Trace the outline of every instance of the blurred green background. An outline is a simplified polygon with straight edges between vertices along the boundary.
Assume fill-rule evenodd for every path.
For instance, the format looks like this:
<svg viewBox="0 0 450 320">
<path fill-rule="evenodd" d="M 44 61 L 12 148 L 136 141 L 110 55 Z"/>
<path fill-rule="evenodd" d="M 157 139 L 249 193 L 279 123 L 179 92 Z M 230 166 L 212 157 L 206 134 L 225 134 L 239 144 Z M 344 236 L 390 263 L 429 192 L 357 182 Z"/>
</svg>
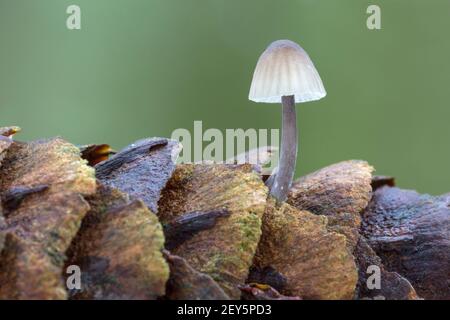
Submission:
<svg viewBox="0 0 450 320">
<path fill-rule="evenodd" d="M 320 101 L 299 106 L 300 144 L 297 176 L 338 161 L 349 159 L 365 159 L 375 166 L 378 174 L 395 175 L 400 186 L 434 194 L 450 192 L 449 102 L 450 98 L 450 0 L 395 0 L 377 1 L 333 0 L 125 0 L 0 0 L 0 126 L 18 124 L 23 130 L 19 138 L 25 140 L 60 135 L 77 144 L 108 143 L 119 149 L 139 138 L 150 136 L 169 136 L 175 128 L 193 129 L 193 120 L 203 120 L 203 128 L 279 128 L 281 119 L 280 105 L 252 103 L 247 98 L 252 75 L 258 56 L 271 41 L 286 38 L 296 41 L 308 51 L 323 79 L 329 96 Z M 82 12 L 82 29 L 74 32 L 66 28 L 66 7 L 71 4 L 80 5 Z M 368 4 L 378 4 L 382 11 L 382 30 L 370 31 L 366 26 Z"/>
</svg>

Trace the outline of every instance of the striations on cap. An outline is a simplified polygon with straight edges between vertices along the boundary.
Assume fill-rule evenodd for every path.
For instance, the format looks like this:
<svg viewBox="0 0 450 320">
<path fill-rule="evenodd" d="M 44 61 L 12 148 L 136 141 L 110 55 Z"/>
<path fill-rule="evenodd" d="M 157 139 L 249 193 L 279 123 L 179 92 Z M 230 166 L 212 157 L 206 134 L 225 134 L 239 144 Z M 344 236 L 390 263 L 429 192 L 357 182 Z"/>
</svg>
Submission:
<svg viewBox="0 0 450 320">
<path fill-rule="evenodd" d="M 318 100 L 327 95 L 321 79 L 313 63 L 305 50 L 300 47 L 297 43 L 289 40 L 279 40 L 270 44 L 258 60 L 254 73 L 249 94 L 249 99 L 256 102 L 275 103 L 280 103 L 283 96 L 295 95 L 295 102 L 299 103 Z"/>
</svg>

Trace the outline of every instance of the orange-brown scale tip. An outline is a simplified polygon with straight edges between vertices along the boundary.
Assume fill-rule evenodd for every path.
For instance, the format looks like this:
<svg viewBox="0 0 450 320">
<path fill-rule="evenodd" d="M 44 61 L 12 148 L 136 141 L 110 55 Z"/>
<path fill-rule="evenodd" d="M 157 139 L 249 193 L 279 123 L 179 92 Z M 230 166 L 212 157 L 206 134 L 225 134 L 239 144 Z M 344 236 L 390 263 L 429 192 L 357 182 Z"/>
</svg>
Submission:
<svg viewBox="0 0 450 320">
<path fill-rule="evenodd" d="M 10 126 L 8 127 L 1 127 L 0 130 L 0 136 L 3 136 L 12 139 L 13 136 L 17 133 L 21 131 L 21 128 L 17 126 Z"/>
<path fill-rule="evenodd" d="M 111 148 L 108 144 L 101 144 L 99 145 L 91 145 L 83 147 L 80 147 L 81 153 L 82 158 L 86 159 L 88 162 L 90 166 L 94 166 L 99 163 L 109 158 L 109 156 L 116 153 L 116 151 Z"/>
</svg>

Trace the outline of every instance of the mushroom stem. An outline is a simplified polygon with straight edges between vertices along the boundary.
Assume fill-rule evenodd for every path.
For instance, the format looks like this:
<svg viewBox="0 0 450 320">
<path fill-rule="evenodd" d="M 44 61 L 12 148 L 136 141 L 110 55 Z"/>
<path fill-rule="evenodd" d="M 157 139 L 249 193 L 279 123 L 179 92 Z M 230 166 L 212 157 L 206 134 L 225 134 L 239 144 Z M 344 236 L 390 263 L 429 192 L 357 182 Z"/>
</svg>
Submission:
<svg viewBox="0 0 450 320">
<path fill-rule="evenodd" d="M 282 114 L 282 128 L 281 149 L 279 166 L 269 193 L 276 198 L 280 202 L 285 201 L 292 182 L 295 170 L 297 154 L 297 139 L 298 131 L 297 133 L 295 102 L 294 95 L 282 96 L 282 103 L 283 107 Z"/>
</svg>

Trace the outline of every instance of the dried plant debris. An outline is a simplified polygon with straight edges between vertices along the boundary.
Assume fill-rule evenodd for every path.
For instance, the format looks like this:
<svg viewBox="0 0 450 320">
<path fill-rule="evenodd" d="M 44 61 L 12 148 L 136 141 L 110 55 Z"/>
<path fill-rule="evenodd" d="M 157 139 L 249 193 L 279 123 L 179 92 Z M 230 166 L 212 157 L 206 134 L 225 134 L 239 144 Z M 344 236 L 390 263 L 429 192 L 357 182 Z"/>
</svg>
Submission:
<svg viewBox="0 0 450 320">
<path fill-rule="evenodd" d="M 263 220 L 262 235 L 254 261 L 254 270 L 258 270 L 259 281 L 272 286 L 284 295 L 293 296 L 299 296 L 305 299 L 349 299 L 353 297 L 357 281 L 357 269 L 353 257 L 348 249 L 345 236 L 328 230 L 326 216 L 316 215 L 306 211 L 301 211 L 284 202 L 279 208 L 275 206 L 275 202 L 272 198 L 268 203 Z M 264 271 L 271 277 L 266 280 L 260 278 Z M 249 281 L 254 281 L 254 277 L 250 274 Z"/>
<path fill-rule="evenodd" d="M 242 293 L 242 299 L 245 300 L 303 300 L 299 297 L 285 296 L 281 294 L 276 290 L 270 286 L 265 284 L 251 283 L 245 285 L 239 286 Z"/>
<path fill-rule="evenodd" d="M 220 286 L 209 276 L 196 270 L 189 265 L 186 260 L 178 256 L 170 254 L 168 251 L 164 251 L 164 255 L 170 267 L 170 277 L 166 287 L 166 298 L 172 300 L 228 300 L 230 299 Z"/>
<path fill-rule="evenodd" d="M 151 138 L 137 141 L 124 149 L 107 160 L 99 163 L 95 166 L 97 178 L 104 184 L 114 187 L 126 193 L 135 198 L 142 199 L 151 210 L 156 213 L 158 210 L 158 202 L 161 191 L 164 187 L 175 169 L 176 164 L 176 160 L 181 149 L 181 144 L 177 141 L 164 138 Z"/>
<path fill-rule="evenodd" d="M 192 237 L 173 249 L 173 254 L 180 256 L 186 260 L 196 270 L 209 275 L 217 282 L 232 299 L 237 299 L 241 296 L 237 286 L 246 280 L 261 232 L 261 218 L 265 207 L 268 190 L 262 181 L 252 169 L 252 165 L 201 165 L 185 164 L 178 166 L 163 192 L 159 205 L 160 209 L 159 216 L 162 223 L 166 225 L 192 212 L 208 212 L 225 209 L 229 212 L 229 216 L 219 217 L 212 228 L 198 232 Z"/>
<path fill-rule="evenodd" d="M 358 266 L 359 277 L 355 299 L 375 299 L 398 300 L 414 300 L 419 298 L 415 290 L 407 279 L 395 272 L 390 272 L 386 270 L 382 263 L 380 258 L 376 254 L 370 247 L 363 236 L 359 240 L 354 253 Z M 379 281 L 377 284 L 377 277 L 379 277 Z"/>
<path fill-rule="evenodd" d="M 450 196 L 438 196 L 422 195 L 414 191 L 395 188 L 384 187 L 375 191 L 372 201 L 364 213 L 363 218 L 362 232 L 367 238 L 370 245 L 380 257 L 388 270 L 397 272 L 408 279 L 412 284 L 420 296 L 426 299 L 450 299 Z"/>
<path fill-rule="evenodd" d="M 61 276 L 66 251 L 76 233 L 89 206 L 82 196 L 94 193 L 96 188 L 94 172 L 80 157 L 78 148 L 60 138 L 24 143 L 14 143 L 10 146 L 0 169 L 0 187 L 4 213 L 6 220 L 0 232 L 6 236 L 5 245 L 0 263 L 0 298 L 39 299 L 65 299 L 65 287 Z"/>
<path fill-rule="evenodd" d="M 154 299 L 165 294 L 165 285 L 169 275 L 168 267 L 162 255 L 164 240 L 162 228 L 156 216 L 150 212 L 145 204 L 139 200 L 129 201 L 127 196 L 112 188 L 100 186 L 96 195 L 88 199 L 91 207 L 85 218 L 76 238 L 73 242 L 68 254 L 70 258 L 66 265 L 78 265 L 82 271 L 81 289 L 70 291 L 70 298 L 75 299 Z"/>
<path fill-rule="evenodd" d="M 90 166 L 94 166 L 99 163 L 106 160 L 112 155 L 116 153 L 108 144 L 93 144 L 91 145 L 87 145 L 79 146 L 79 148 L 81 152 L 81 157 L 86 160 L 87 160 Z"/>
<path fill-rule="evenodd" d="M 294 182 L 289 193 L 287 202 L 301 210 L 307 210 L 315 214 L 330 215 L 344 212 L 359 215 L 362 210 L 367 206 L 371 196 L 371 181 L 373 168 L 364 161 L 352 160 L 338 163 L 324 168 L 303 177 Z"/>
<path fill-rule="evenodd" d="M 393 187 L 396 185 L 395 180 L 395 178 L 390 176 L 373 176 L 371 185 L 372 187 L 372 191 L 374 191 L 384 186 L 388 186 Z"/>
<path fill-rule="evenodd" d="M 23 200 L 30 196 L 34 194 L 38 194 L 49 189 L 49 185 L 37 185 L 32 187 L 14 187 L 7 191 L 3 193 L 2 198 L 2 206 L 9 212 L 11 212 L 19 207 Z"/>
<path fill-rule="evenodd" d="M 187 213 L 179 217 L 174 219 L 164 226 L 164 232 L 166 241 L 165 243 L 165 247 L 170 250 L 174 249 L 184 242 L 191 238 L 200 231 L 210 229 L 215 226 L 216 223 L 220 217 L 225 217 L 230 215 L 229 211 L 225 209 L 220 209 L 204 212 L 197 212 Z"/>
</svg>

